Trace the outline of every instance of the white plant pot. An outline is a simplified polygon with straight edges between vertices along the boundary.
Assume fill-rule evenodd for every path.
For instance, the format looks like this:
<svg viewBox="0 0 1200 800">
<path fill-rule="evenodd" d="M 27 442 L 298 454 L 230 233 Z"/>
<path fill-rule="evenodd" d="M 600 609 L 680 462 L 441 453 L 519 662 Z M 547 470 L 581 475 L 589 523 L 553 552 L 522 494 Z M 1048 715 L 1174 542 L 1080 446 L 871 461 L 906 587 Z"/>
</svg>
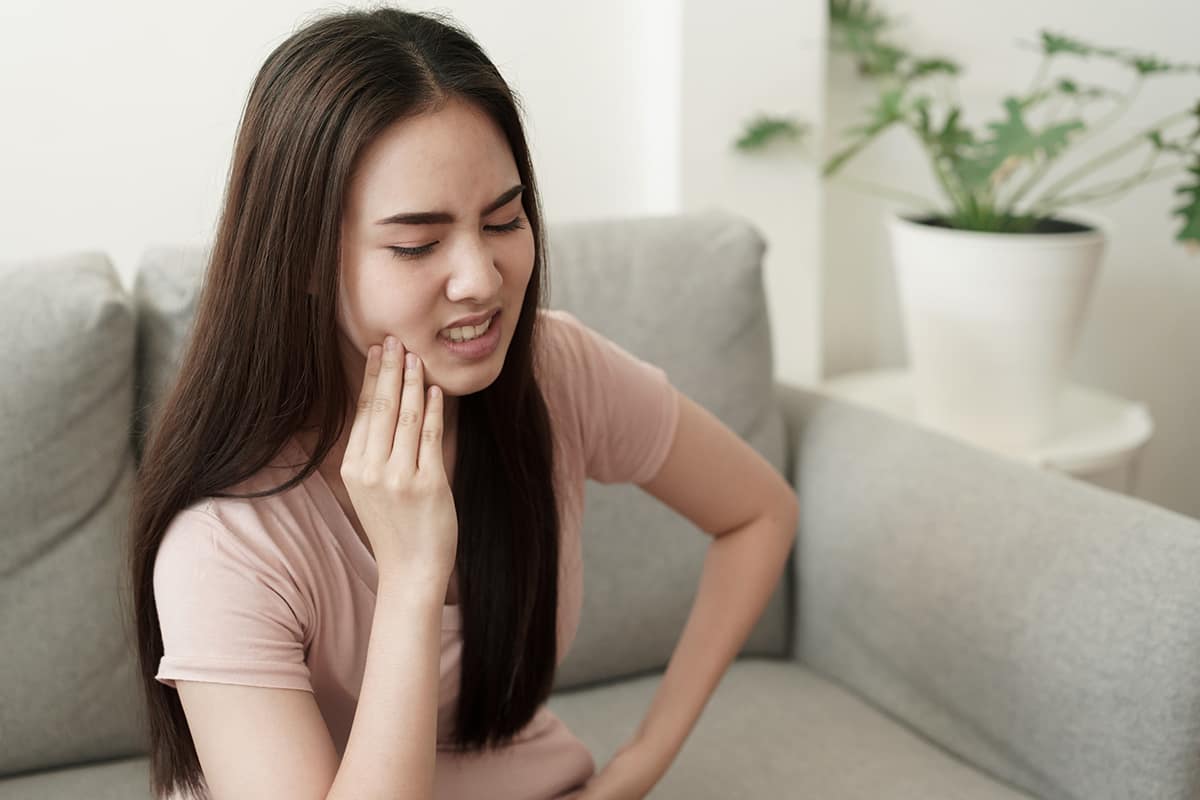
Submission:
<svg viewBox="0 0 1200 800">
<path fill-rule="evenodd" d="M 1055 218 L 1089 227 L 1078 232 L 1013 234 L 962 231 L 921 223 L 914 217 L 892 215 L 888 223 L 918 421 L 926 425 L 1004 452 L 1021 453 L 1045 441 L 1054 428 L 1066 369 L 1075 349 L 1106 244 L 1107 220 L 1090 214 L 1073 213 Z"/>
</svg>

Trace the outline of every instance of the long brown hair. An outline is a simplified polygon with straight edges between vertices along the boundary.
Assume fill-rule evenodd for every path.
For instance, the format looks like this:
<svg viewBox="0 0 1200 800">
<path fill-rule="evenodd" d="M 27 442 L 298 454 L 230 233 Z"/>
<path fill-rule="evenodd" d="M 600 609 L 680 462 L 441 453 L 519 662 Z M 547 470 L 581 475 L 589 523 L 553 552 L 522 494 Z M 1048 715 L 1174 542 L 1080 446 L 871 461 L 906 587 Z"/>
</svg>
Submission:
<svg viewBox="0 0 1200 800">
<path fill-rule="evenodd" d="M 359 154 L 376 135 L 398 120 L 438 110 L 451 98 L 466 100 L 491 116 L 505 133 L 525 188 L 523 202 L 535 243 L 535 263 L 503 369 L 490 387 L 459 399 L 456 469 L 452 489 L 459 517 L 458 580 L 463 624 L 462 677 L 453 745 L 466 754 L 504 745 L 527 724 L 551 692 L 556 667 L 559 540 L 550 419 L 532 367 L 539 308 L 549 294 L 538 196 L 518 100 L 477 42 L 443 15 L 382 8 L 339 12 L 308 23 L 271 52 L 254 81 L 239 126 L 223 205 L 178 375 L 147 429 L 131 510 L 126 566 L 142 681 L 148 711 L 152 793 L 207 790 L 177 692 L 155 680 L 163 645 L 153 594 L 153 564 L 165 530 L 175 514 L 203 497 L 261 497 L 288 490 L 315 471 L 343 431 L 351 402 L 337 344 L 337 273 L 343 200 Z M 321 422 L 312 458 L 294 478 L 267 492 L 239 496 L 223 492 L 267 466 L 312 412 Z"/>
</svg>

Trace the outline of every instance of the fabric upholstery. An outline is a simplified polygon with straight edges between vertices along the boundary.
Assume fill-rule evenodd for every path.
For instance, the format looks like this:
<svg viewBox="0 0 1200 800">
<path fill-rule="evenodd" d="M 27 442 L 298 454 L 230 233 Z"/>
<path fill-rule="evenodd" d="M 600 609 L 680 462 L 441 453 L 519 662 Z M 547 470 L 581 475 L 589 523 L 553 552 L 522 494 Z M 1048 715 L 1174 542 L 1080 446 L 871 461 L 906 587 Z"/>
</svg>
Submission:
<svg viewBox="0 0 1200 800">
<path fill-rule="evenodd" d="M 1200 521 L 993 455 L 806 388 L 775 383 L 760 264 L 766 243 L 752 225 L 734 215 L 713 211 L 681 216 L 569 223 L 550 226 L 550 302 L 662 369 L 679 389 L 713 412 L 794 482 L 803 515 L 790 567 L 740 656 L 726 674 L 654 798 L 802 797 L 997 800 L 1196 800 L 1200 792 Z M 206 254 L 202 248 L 160 247 L 145 252 L 130 294 L 103 253 L 80 253 L 0 265 L 0 335 L 6 340 L 0 401 L 0 512 L 0 800 L 150 797 L 133 647 L 117 587 L 136 453 L 188 333 Z M 708 542 L 701 531 L 633 487 L 589 483 L 584 519 L 585 598 L 580 630 L 549 705 L 604 763 L 634 730 L 649 707 L 688 612 Z"/>
<path fill-rule="evenodd" d="M 732 665 L 691 736 L 650 796 L 656 800 L 688 800 L 695 798 L 815 798 L 822 800 L 925 800 L 959 798 L 974 800 L 1027 800 L 1031 797 L 959 760 L 843 688 L 801 666 L 776 659 L 742 658 Z M 551 709 L 582 737 L 601 765 L 629 738 L 631 721 L 640 719 L 661 682 L 661 675 L 648 674 L 612 684 L 556 694 L 550 700 Z"/>
<path fill-rule="evenodd" d="M 0 375 L 0 458 L 7 467 L 0 471 L 0 735 L 0 775 L 78 761 L 119 757 L 145 751 L 132 652 L 122 626 L 125 616 L 119 591 L 123 540 L 134 467 L 129 440 L 129 420 L 133 401 L 135 326 L 133 306 L 110 260 L 99 252 L 83 252 L 0 265 Z"/>
<path fill-rule="evenodd" d="M 748 221 L 723 211 L 690 215 L 564 223 L 548 226 L 549 307 L 564 309 L 632 353 L 663 368 L 676 387 L 710 410 L 783 473 L 784 445 L 782 417 L 774 406 L 771 343 L 762 282 L 763 237 Z M 584 604 L 578 637 L 556 676 L 558 689 L 665 666 L 687 617 L 710 537 L 630 484 L 606 485 L 589 480 L 583 530 Z M 139 429 L 144 430 L 174 369 L 193 316 L 208 249 L 194 246 L 149 249 L 138 268 L 134 291 L 145 341 L 139 349 Z M 783 580 L 745 648 L 747 654 L 784 656 L 788 649 L 787 580 Z"/>
<path fill-rule="evenodd" d="M 814 394 L 785 389 L 780 397 L 797 420 L 793 479 L 799 488 L 802 536 L 796 556 L 798 657 L 804 664 L 842 684 L 958 756 L 1039 796 L 1064 799 L 1200 798 L 1200 521 L 1063 475 L 1038 470 L 866 409 Z"/>
</svg>

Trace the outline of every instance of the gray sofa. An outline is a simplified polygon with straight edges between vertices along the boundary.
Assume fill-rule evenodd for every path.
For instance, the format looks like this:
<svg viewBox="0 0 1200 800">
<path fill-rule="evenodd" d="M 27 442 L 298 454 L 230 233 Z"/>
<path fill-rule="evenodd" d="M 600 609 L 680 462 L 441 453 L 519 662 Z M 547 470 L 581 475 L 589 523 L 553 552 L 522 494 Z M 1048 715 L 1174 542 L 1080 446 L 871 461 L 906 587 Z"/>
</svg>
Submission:
<svg viewBox="0 0 1200 800">
<path fill-rule="evenodd" d="M 565 309 L 634 353 L 664 367 L 677 387 L 720 417 L 795 483 L 803 515 L 792 562 L 738 660 L 733 664 L 653 798 L 717 798 L 1099 800 L 1200 797 L 1200 521 L 1060 475 L 1041 472 L 806 388 L 775 383 L 761 269 L 765 243 L 754 227 L 735 215 L 713 210 L 681 216 L 565 223 L 550 226 L 551 306 Z M 120 545 L 141 434 L 174 368 L 207 254 L 198 247 L 153 248 L 144 255 L 129 293 L 104 253 L 86 252 L 0 266 L 0 332 L 3 336 L 0 442 L 5 465 L 0 488 L 0 799 L 148 798 L 145 743 L 130 635 L 118 589 Z M 589 484 L 584 524 L 585 604 L 577 641 L 560 671 L 550 707 L 585 741 L 601 767 L 643 716 L 688 614 L 709 539 L 689 523 L 632 486 Z"/>
</svg>

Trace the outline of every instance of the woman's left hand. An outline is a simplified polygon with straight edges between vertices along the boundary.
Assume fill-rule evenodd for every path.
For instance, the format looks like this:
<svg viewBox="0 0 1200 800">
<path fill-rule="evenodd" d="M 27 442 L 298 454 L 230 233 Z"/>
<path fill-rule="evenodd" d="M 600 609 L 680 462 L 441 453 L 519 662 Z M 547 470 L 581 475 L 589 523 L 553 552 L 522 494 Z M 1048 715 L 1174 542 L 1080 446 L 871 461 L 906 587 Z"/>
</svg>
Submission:
<svg viewBox="0 0 1200 800">
<path fill-rule="evenodd" d="M 622 746 L 604 768 L 595 774 L 588 782 L 581 793 L 575 796 L 572 800 L 642 800 L 661 777 L 659 762 L 644 744 L 635 739 Z"/>
</svg>

